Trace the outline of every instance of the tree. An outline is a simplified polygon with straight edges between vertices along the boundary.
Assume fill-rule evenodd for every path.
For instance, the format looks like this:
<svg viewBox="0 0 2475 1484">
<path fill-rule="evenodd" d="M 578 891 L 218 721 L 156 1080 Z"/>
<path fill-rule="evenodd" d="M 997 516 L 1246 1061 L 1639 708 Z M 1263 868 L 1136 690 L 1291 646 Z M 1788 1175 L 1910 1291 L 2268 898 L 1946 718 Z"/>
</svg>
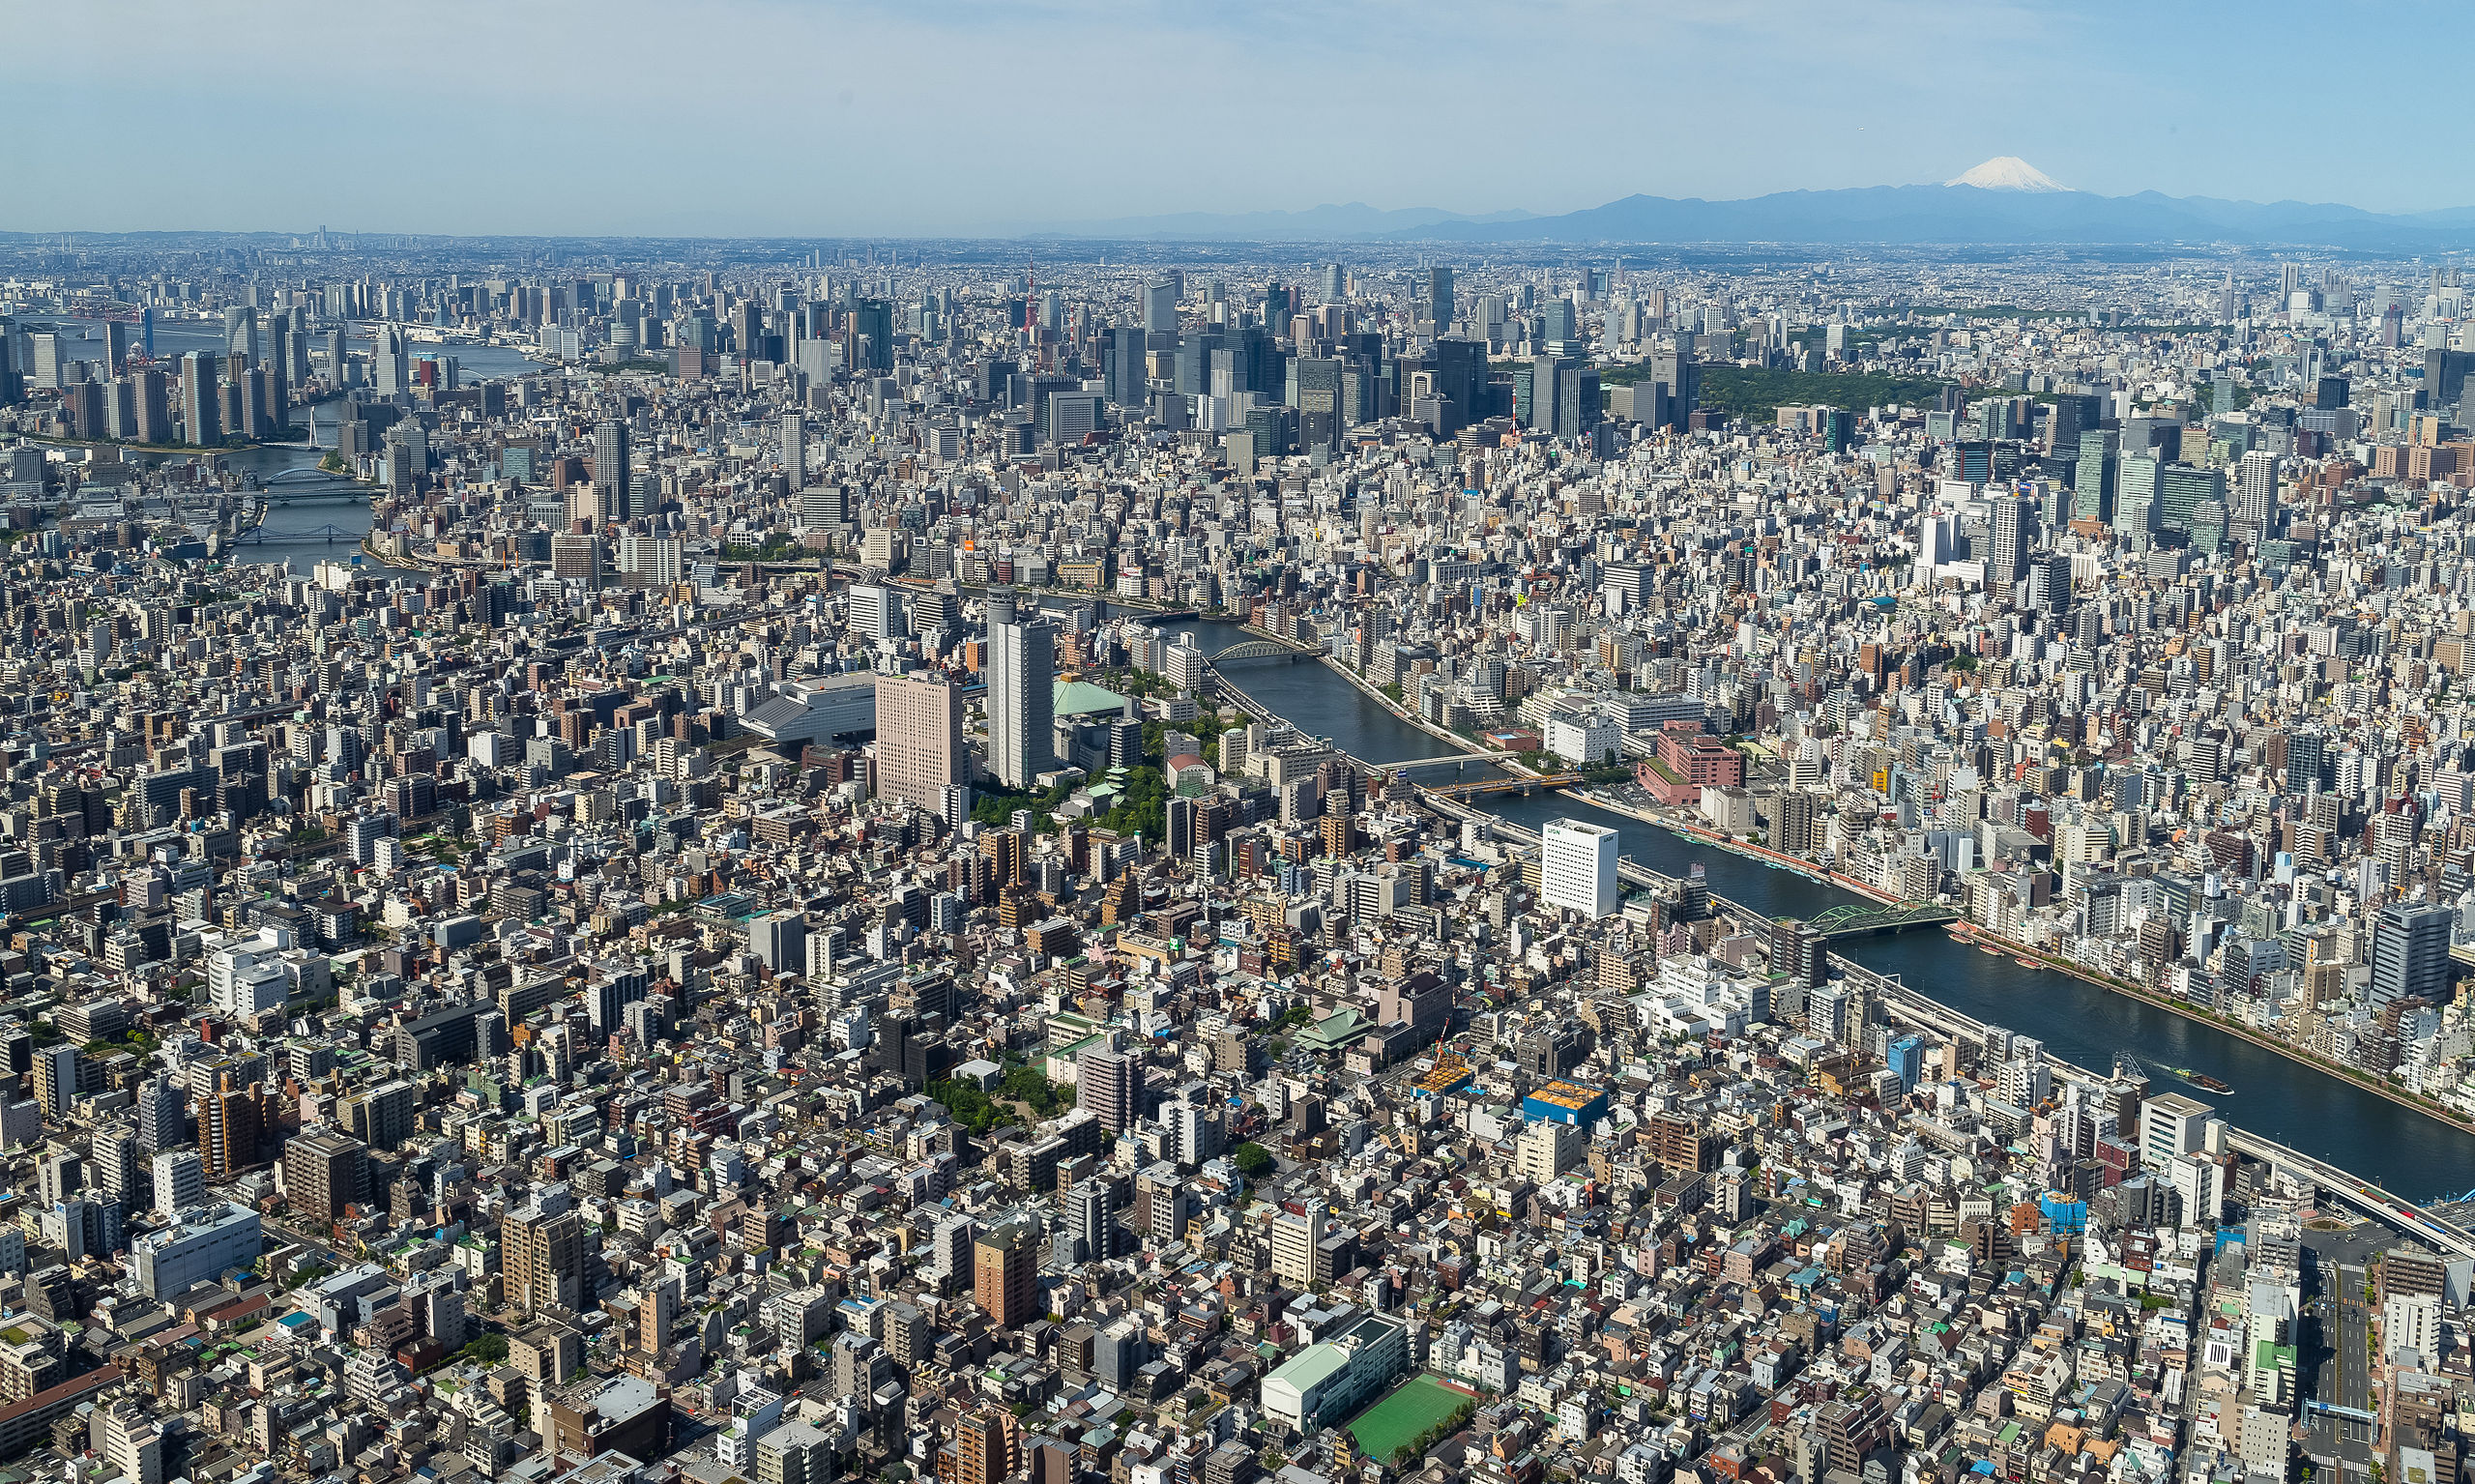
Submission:
<svg viewBox="0 0 2475 1484">
<path fill-rule="evenodd" d="M 1240 1174 L 1251 1179 L 1258 1179 L 1270 1173 L 1277 1167 L 1274 1157 L 1259 1144 L 1250 1141 L 1239 1144 L 1233 1152 L 1233 1161 Z"/>
</svg>

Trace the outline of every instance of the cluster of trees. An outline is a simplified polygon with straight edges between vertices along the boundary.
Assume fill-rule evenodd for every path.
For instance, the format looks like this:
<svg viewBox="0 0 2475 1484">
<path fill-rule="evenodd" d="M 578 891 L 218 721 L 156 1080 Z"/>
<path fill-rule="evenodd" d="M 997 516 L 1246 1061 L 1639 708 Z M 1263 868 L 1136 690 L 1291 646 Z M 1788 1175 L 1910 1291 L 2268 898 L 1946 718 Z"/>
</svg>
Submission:
<svg viewBox="0 0 2475 1484">
<path fill-rule="evenodd" d="M 1165 808 L 1168 793 L 1164 770 L 1148 764 L 1127 770 L 1120 801 L 1111 809 L 1091 821 L 1094 826 L 1122 835 L 1140 832 L 1148 842 L 1165 840 Z"/>
<path fill-rule="evenodd" d="M 1032 1065 L 1018 1065 L 1006 1071 L 997 1087 L 995 1099 L 968 1082 L 951 1079 L 931 1080 L 926 1089 L 930 1096 L 946 1108 L 957 1123 L 977 1136 L 1015 1120 L 1016 1114 L 1007 1103 L 1018 1104 L 1037 1119 L 1053 1118 L 1065 1110 L 1069 1100 L 1065 1093 Z"/>
<path fill-rule="evenodd" d="M 742 543 L 726 543 L 721 550 L 722 559 L 731 562 L 775 562 L 805 554 L 806 550 L 801 538 L 787 532 L 777 532 L 771 535 L 761 546 L 753 546 Z"/>
<path fill-rule="evenodd" d="M 1048 834 L 1054 828 L 1048 816 L 1065 802 L 1073 790 L 1070 784 L 1062 784 L 1047 790 L 1013 790 L 992 780 L 975 787 L 972 818 L 990 829 L 1010 827 L 1013 811 L 1026 808 L 1033 812 L 1034 834 Z"/>
</svg>

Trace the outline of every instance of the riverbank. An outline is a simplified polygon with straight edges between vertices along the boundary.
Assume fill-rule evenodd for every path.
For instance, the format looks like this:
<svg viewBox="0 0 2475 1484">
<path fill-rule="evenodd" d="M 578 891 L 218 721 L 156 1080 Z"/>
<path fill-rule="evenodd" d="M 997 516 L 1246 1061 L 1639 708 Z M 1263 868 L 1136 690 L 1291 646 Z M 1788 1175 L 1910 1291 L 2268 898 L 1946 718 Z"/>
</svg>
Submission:
<svg viewBox="0 0 2475 1484">
<path fill-rule="evenodd" d="M 1462 735 L 1436 725 L 1411 713 L 1327 652 L 1317 655 L 1318 662 L 1382 707 L 1397 719 L 1462 751 L 1473 754 L 1471 761 L 1492 762 L 1518 775 L 1536 775 L 1510 755 L 1500 755 Z"/>
<path fill-rule="evenodd" d="M 1962 920 L 1968 941 L 1992 945 L 2038 966 L 2139 1001 L 2191 1022 L 2248 1042 L 2296 1063 L 2344 1080 L 2365 1091 L 2458 1129 L 2475 1129 L 2475 1118 L 2346 1065 L 2300 1048 L 2241 1022 L 2223 1017 L 2133 981 L 2114 977 L 2045 949 L 2024 944 Z"/>
<path fill-rule="evenodd" d="M 262 451 L 316 451 L 306 435 L 302 440 L 250 440 L 208 446 L 139 442 L 107 438 L 68 437 L 23 434 L 25 442 L 54 447 L 114 450 L 170 456 L 233 455 Z"/>
<path fill-rule="evenodd" d="M 1910 988 L 1919 1004 L 2036 1037 L 2052 1055 L 2087 1067 L 2109 1069 L 2126 1049 L 2147 1061 L 2205 1072 L 2236 1090 L 2208 1099 L 2246 1139 L 2274 1140 L 2390 1190 L 2447 1200 L 2470 1182 L 2448 1180 L 2448 1172 L 2475 1167 L 2475 1129 L 2374 1091 L 2364 1082 L 2232 1034 L 2217 1034 L 2221 1025 L 2074 975 L 2023 968 L 2010 952 L 1986 953 L 1940 931 L 1912 931 L 1846 940 L 1832 946 L 1841 961 Z M 1485 815 L 1535 830 L 1565 815 L 1621 829 L 1621 856 L 1656 873 L 1681 877 L 1698 861 L 1706 866 L 1709 888 L 1763 917 L 1806 919 L 1874 894 L 1769 865 L 1741 851 L 1718 850 L 1683 831 L 1600 807 L 1569 789 L 1477 800 Z M 1433 734 L 1336 675 L 1337 665 L 1276 664 L 1256 668 L 1233 666 L 1226 679 L 1272 713 L 1369 762 L 1441 754 Z M 1168 625 L 1192 635 L 1207 652 L 1253 637 L 1227 621 Z"/>
<path fill-rule="evenodd" d="M 1998 935 L 1963 918 L 1957 925 L 1967 943 L 1988 945 L 2009 954 L 2025 967 L 2063 974 L 2096 987 L 2126 996 L 2192 1023 L 2237 1037 L 2293 1062 L 2346 1081 L 2365 1091 L 2458 1129 L 2475 1129 L 2475 1119 L 2438 1102 L 2373 1078 L 2357 1069 L 2299 1048 L 2248 1025 L 2213 1014 L 2179 999 L 2103 973 L 2048 950 Z M 1809 880 L 1846 889 L 1884 905 L 1896 905 L 1901 899 L 1835 871 L 1829 871 L 1770 849 L 1736 840 L 1706 829 L 1661 818 L 1586 792 L 1591 804 L 1688 838 L 1799 872 Z"/>
</svg>

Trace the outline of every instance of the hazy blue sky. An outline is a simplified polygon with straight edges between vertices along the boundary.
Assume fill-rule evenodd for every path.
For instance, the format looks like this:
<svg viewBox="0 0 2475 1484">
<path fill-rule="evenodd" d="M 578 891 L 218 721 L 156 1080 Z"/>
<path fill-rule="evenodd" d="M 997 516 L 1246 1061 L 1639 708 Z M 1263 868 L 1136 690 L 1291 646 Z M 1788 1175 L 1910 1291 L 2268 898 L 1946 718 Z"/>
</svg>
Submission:
<svg viewBox="0 0 2475 1484">
<path fill-rule="evenodd" d="M 2475 34 L 2475 11 L 2438 4 L 2038 3 L 1963 0 L 1358 0 L 814 2 L 807 0 L 425 0 L 412 5 L 294 0 L 0 0 L 19 127 L 0 171 L 0 229 L 309 229 L 436 232 L 885 235 L 984 232 L 1158 212 L 1300 209 L 1325 202 L 1558 213 L 1637 192 L 1727 199 L 1781 189 L 1942 181 L 1989 156 L 2016 154 L 2079 189 L 2336 201 L 2391 211 L 2475 204 L 2455 113 L 2454 61 Z"/>
</svg>

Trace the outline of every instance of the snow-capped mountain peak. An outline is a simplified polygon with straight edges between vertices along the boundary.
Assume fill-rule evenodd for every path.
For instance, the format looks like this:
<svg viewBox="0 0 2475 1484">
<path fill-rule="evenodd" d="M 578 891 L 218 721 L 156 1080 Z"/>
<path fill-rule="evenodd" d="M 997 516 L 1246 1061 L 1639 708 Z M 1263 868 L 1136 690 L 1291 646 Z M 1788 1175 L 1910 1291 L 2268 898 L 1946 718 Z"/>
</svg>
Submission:
<svg viewBox="0 0 2475 1484">
<path fill-rule="evenodd" d="M 1987 189 L 2042 192 L 2062 192 L 2070 189 L 2018 157 L 2004 156 L 1987 160 L 1944 185 L 1949 186 L 1965 186 Z"/>
</svg>

